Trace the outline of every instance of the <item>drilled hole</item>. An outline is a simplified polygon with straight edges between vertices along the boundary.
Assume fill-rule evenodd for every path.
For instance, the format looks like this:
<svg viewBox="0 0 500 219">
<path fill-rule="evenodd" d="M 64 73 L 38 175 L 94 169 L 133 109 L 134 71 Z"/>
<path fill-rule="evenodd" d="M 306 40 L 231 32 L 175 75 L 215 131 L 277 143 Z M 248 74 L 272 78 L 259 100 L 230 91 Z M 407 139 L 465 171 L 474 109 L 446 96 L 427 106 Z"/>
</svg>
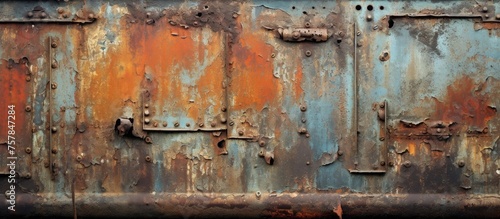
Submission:
<svg viewBox="0 0 500 219">
<path fill-rule="evenodd" d="M 309 14 L 305 11 L 301 12 L 306 15 Z"/>
<path fill-rule="evenodd" d="M 380 10 L 384 10 L 385 9 L 384 6 L 380 6 L 380 8 L 379 6 Z"/>
<path fill-rule="evenodd" d="M 326 9 L 326 7 L 322 7 L 322 9 Z"/>
<path fill-rule="evenodd" d="M 389 28 L 392 28 L 394 25 L 394 21 L 391 19 L 389 19 L 388 24 L 389 24 Z"/>
<path fill-rule="evenodd" d="M 217 145 L 219 148 L 225 148 L 225 140 L 222 140 L 218 142 Z"/>
<path fill-rule="evenodd" d="M 362 9 L 361 5 L 356 5 L 355 7 L 357 11 L 358 9 L 358 11 Z"/>
<path fill-rule="evenodd" d="M 270 158 L 270 160 L 269 164 L 272 165 L 273 165 L 274 161 L 274 158 Z"/>
<path fill-rule="evenodd" d="M 343 41 L 341 39 L 337 39 L 337 43 L 339 44 Z"/>
<path fill-rule="evenodd" d="M 210 7 L 207 5 L 205 5 L 204 8 L 207 9 Z"/>
<path fill-rule="evenodd" d="M 312 9 L 315 9 L 315 6 L 312 6 Z"/>
<path fill-rule="evenodd" d="M 202 15 L 201 11 L 200 13 L 199 11 L 196 15 L 197 17 L 201 17 Z"/>
<path fill-rule="evenodd" d="M 373 10 L 373 6 L 372 5 L 368 5 L 367 8 L 367 10 L 372 11 Z"/>
<path fill-rule="evenodd" d="M 297 8 L 294 6 L 292 6 L 293 11 L 295 9 Z"/>
</svg>

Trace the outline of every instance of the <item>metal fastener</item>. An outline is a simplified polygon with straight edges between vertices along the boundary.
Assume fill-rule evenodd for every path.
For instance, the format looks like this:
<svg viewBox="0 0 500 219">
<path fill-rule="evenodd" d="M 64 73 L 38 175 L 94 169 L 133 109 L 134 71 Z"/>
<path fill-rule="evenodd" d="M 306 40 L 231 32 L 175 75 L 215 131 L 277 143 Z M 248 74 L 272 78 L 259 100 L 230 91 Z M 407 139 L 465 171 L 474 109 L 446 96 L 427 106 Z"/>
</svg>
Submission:
<svg viewBox="0 0 500 219">
<path fill-rule="evenodd" d="M 310 165 L 310 162 L 308 161 L 307 160 L 306 165 Z"/>
<path fill-rule="evenodd" d="M 151 162 L 151 157 L 150 156 L 146 156 L 145 159 L 147 162 Z"/>
<path fill-rule="evenodd" d="M 386 164 L 385 161 L 380 161 L 380 165 L 383 166 L 387 165 Z"/>
<path fill-rule="evenodd" d="M 300 108 L 301 111 L 303 112 L 307 111 L 307 106 L 305 105 L 301 105 Z"/>
<path fill-rule="evenodd" d="M 51 45 L 52 48 L 57 48 L 58 45 L 56 44 L 58 43 L 52 42 Z"/>
<path fill-rule="evenodd" d="M 57 127 L 53 126 L 55 127 L 51 127 L 53 128 L 51 129 L 53 133 L 57 132 L 58 128 L 57 130 Z"/>
<path fill-rule="evenodd" d="M 271 55 L 271 58 L 275 58 L 276 56 L 275 52 L 274 54 L 273 52 Z"/>
<path fill-rule="evenodd" d="M 227 110 L 227 108 L 226 107 L 222 107 L 221 110 L 222 112 L 226 112 Z"/>
<path fill-rule="evenodd" d="M 373 19 L 372 15 L 370 14 L 368 14 L 366 18 L 367 21 L 372 21 Z"/>
<path fill-rule="evenodd" d="M 458 163 L 459 168 L 460 167 L 464 167 L 465 166 L 465 162 L 463 160 L 459 160 Z"/>
<path fill-rule="evenodd" d="M 29 147 L 28 146 L 25 150 L 26 153 L 29 154 L 31 153 L 31 148 Z"/>
<path fill-rule="evenodd" d="M 162 123 L 163 127 L 167 127 L 168 123 L 166 122 L 164 122 Z"/>
<path fill-rule="evenodd" d="M 216 123 L 215 122 L 211 122 L 210 126 L 211 124 L 211 127 L 215 127 L 216 125 Z"/>
<path fill-rule="evenodd" d="M 338 150 L 337 153 L 338 156 L 342 156 L 343 155 L 343 151 L 342 150 Z"/>
<path fill-rule="evenodd" d="M 307 129 L 305 128 L 301 128 L 299 131 L 300 134 L 304 134 L 307 133 Z"/>
<path fill-rule="evenodd" d="M 175 122 L 174 125 L 175 127 L 179 127 L 180 124 L 177 122 Z"/>
<path fill-rule="evenodd" d="M 482 9 L 483 12 L 488 12 L 488 7 L 484 6 Z"/>
<path fill-rule="evenodd" d="M 384 141 L 386 139 L 384 137 L 380 137 L 379 139 L 380 141 Z"/>
<path fill-rule="evenodd" d="M 305 54 L 308 58 L 309 57 L 312 55 L 312 52 L 308 50 L 306 52 L 305 50 Z"/>
<path fill-rule="evenodd" d="M 390 167 L 394 166 L 394 164 L 391 160 L 388 164 Z"/>
<path fill-rule="evenodd" d="M 306 121 L 306 118 L 302 118 L 301 121 L 302 123 L 306 123 L 307 119 Z"/>
<path fill-rule="evenodd" d="M 61 14 L 64 12 L 64 9 L 60 7 L 58 7 L 57 10 L 58 13 Z"/>
<path fill-rule="evenodd" d="M 32 11 L 29 11 L 27 14 L 28 19 L 29 18 L 32 18 L 34 15 Z"/>
<path fill-rule="evenodd" d="M 30 112 L 32 110 L 31 106 L 26 106 L 25 109 L 26 112 Z"/>
<path fill-rule="evenodd" d="M 31 174 L 30 173 L 26 173 L 25 178 L 30 179 L 31 178 Z"/>
<path fill-rule="evenodd" d="M 223 117 L 220 119 L 221 123 L 226 123 L 227 121 L 225 117 Z"/>
<path fill-rule="evenodd" d="M 498 20 L 500 20 L 500 14 L 496 14 L 495 18 Z"/>
<path fill-rule="evenodd" d="M 231 126 L 235 125 L 234 124 L 234 122 L 232 121 L 228 124 Z"/>
<path fill-rule="evenodd" d="M 149 104 L 145 104 L 144 106 L 145 108 L 149 108 Z"/>
<path fill-rule="evenodd" d="M 306 138 L 309 138 L 310 136 L 309 132 L 308 134 L 307 132 L 305 135 Z"/>
<path fill-rule="evenodd" d="M 82 158 L 79 154 L 76 158 L 77 161 L 81 161 L 82 159 Z"/>
<path fill-rule="evenodd" d="M 51 86 L 52 89 L 56 89 L 57 87 L 57 83 L 52 83 Z"/>
<path fill-rule="evenodd" d="M 144 121 L 145 124 L 149 124 L 150 123 L 150 119 L 149 118 L 145 118 Z"/>
<path fill-rule="evenodd" d="M 377 30 L 378 29 L 378 25 L 374 25 L 376 26 L 373 26 L 373 30 Z"/>
<path fill-rule="evenodd" d="M 407 160 L 407 161 L 404 162 L 403 165 L 408 168 L 411 166 L 411 162 Z"/>
<path fill-rule="evenodd" d="M 361 34 L 360 30 L 359 32 L 358 30 L 356 33 L 357 36 L 360 36 Z"/>
<path fill-rule="evenodd" d="M 264 150 L 263 150 L 259 151 L 259 152 L 258 156 L 263 157 L 264 155 Z"/>
<path fill-rule="evenodd" d="M 157 127 L 158 126 L 158 122 L 154 121 L 156 122 L 153 122 L 153 127 Z"/>
<path fill-rule="evenodd" d="M 57 154 L 57 148 L 52 148 L 51 152 L 54 154 Z"/>
<path fill-rule="evenodd" d="M 152 15 L 151 14 L 150 12 L 147 12 L 146 15 L 148 18 Z"/>
<path fill-rule="evenodd" d="M 26 76 L 26 78 L 25 78 L 28 83 L 31 79 L 31 76 Z"/>
<path fill-rule="evenodd" d="M 186 127 L 190 127 L 190 123 L 186 123 Z"/>
<path fill-rule="evenodd" d="M 260 142 L 259 140 L 259 146 L 263 147 L 264 145 L 265 147 L 265 141 L 261 140 Z"/>
<path fill-rule="evenodd" d="M 305 25 L 305 27 L 309 28 L 311 25 L 311 23 L 310 22 L 306 22 Z"/>
<path fill-rule="evenodd" d="M 47 13 L 45 12 L 41 12 L 40 14 L 40 18 L 42 18 L 42 19 L 47 17 Z"/>
<path fill-rule="evenodd" d="M 204 125 L 204 123 L 199 123 L 198 125 L 199 127 L 203 127 Z"/>
<path fill-rule="evenodd" d="M 146 143 L 151 144 L 152 142 L 152 138 L 150 136 L 146 136 L 144 140 Z"/>
<path fill-rule="evenodd" d="M 88 15 L 88 19 L 92 20 L 95 19 L 95 15 L 93 13 L 89 13 Z"/>
<path fill-rule="evenodd" d="M 150 114 L 149 110 L 145 110 L 144 113 L 145 116 L 149 116 Z"/>
<path fill-rule="evenodd" d="M 260 191 L 257 191 L 255 194 L 257 198 L 260 198 L 262 194 L 261 193 Z"/>
<path fill-rule="evenodd" d="M 243 130 L 239 130 L 238 133 L 240 136 L 244 135 L 244 131 Z"/>
<path fill-rule="evenodd" d="M 51 67 L 55 69 L 56 67 L 57 69 L 58 65 L 56 61 L 53 61 L 51 65 Z"/>
<path fill-rule="evenodd" d="M 377 170 L 378 169 L 378 165 L 374 164 L 373 163 L 372 168 L 373 170 Z"/>
</svg>

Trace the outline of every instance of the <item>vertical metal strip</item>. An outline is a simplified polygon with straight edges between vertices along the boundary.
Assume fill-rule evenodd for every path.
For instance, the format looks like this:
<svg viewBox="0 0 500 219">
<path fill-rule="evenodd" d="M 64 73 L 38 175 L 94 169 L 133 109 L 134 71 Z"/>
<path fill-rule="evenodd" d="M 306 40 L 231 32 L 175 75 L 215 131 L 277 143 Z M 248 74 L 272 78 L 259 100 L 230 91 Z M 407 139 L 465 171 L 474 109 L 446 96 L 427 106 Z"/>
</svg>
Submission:
<svg viewBox="0 0 500 219">
<path fill-rule="evenodd" d="M 49 166 L 51 174 L 53 177 L 54 170 L 54 166 L 52 154 L 52 138 L 53 132 L 52 127 L 53 129 L 52 118 L 52 99 L 53 97 L 52 90 L 51 86 L 53 81 L 52 76 L 52 64 L 53 60 L 52 53 L 52 37 L 49 37 L 48 44 L 48 48 L 49 52 L 48 57 L 49 80 L 48 85 L 48 107 L 49 133 L 48 139 L 49 141 L 48 146 Z"/>
<path fill-rule="evenodd" d="M 357 54 L 357 44 L 358 40 L 357 38 L 358 34 L 356 28 L 356 24 L 354 21 L 353 27 L 354 39 L 353 48 L 354 46 L 353 69 L 354 73 L 353 86 L 353 98 L 354 110 L 353 114 L 354 118 L 353 120 L 354 132 L 354 143 L 356 148 L 355 157 L 355 164 L 357 164 L 359 159 L 359 155 L 358 136 L 358 84 L 358 75 Z"/>
</svg>

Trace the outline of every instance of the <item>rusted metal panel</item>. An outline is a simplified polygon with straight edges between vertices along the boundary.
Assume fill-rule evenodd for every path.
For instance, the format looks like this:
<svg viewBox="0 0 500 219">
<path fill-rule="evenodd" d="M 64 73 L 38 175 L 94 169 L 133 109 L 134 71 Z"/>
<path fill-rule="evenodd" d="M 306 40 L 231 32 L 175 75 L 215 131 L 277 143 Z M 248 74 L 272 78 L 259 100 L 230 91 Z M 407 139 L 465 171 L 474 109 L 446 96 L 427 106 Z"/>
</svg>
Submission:
<svg viewBox="0 0 500 219">
<path fill-rule="evenodd" d="M 16 105 L 21 141 L 30 152 L 16 148 L 19 155 L 16 212 L 7 211 L 8 202 L 0 202 L 0 216 L 160 217 L 167 216 L 200 217 L 213 216 L 272 217 L 351 217 L 362 216 L 451 217 L 497 217 L 500 210 L 499 106 L 500 102 L 499 4 L 495 2 L 454 1 L 296 1 L 45 1 L 12 1 L 0 3 L 0 46 L 2 98 L 7 98 Z M 116 120 L 127 122 L 128 131 L 118 132 Z M 0 122 L 6 119 L 6 102 L 1 103 Z M 0 177 L 0 188 L 8 188 L 7 174 Z M 0 125 L 0 140 L 8 132 Z M 0 150 L 2 163 L 6 158 Z"/>
</svg>

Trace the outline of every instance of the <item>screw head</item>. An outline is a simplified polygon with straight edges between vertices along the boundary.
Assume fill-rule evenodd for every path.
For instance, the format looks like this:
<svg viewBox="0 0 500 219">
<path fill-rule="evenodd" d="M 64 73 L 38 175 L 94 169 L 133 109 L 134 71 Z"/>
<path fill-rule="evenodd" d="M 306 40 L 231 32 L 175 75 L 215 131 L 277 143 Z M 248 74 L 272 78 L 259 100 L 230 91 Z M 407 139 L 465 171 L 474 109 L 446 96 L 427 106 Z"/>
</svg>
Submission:
<svg viewBox="0 0 500 219">
<path fill-rule="evenodd" d="M 300 110 L 303 112 L 307 111 L 307 106 L 306 105 L 302 105 L 301 107 L 300 105 Z"/>
<path fill-rule="evenodd" d="M 145 159 L 147 162 L 151 162 L 151 157 L 150 156 L 146 156 Z"/>
<path fill-rule="evenodd" d="M 463 160 L 459 160 L 458 163 L 459 168 L 460 167 L 464 167 L 465 166 L 465 162 Z"/>
<path fill-rule="evenodd" d="M 56 61 L 53 61 L 51 65 L 52 68 L 54 69 L 58 67 L 58 65 Z"/>
<path fill-rule="evenodd" d="M 79 154 L 76 158 L 77 161 L 81 161 L 82 159 L 82 158 Z"/>
<path fill-rule="evenodd" d="M 305 50 L 305 54 L 308 58 L 309 57 L 312 55 L 312 52 L 308 50 L 306 52 Z"/>
<path fill-rule="evenodd" d="M 31 106 L 26 106 L 25 109 L 26 112 L 31 112 L 32 109 Z"/>
<path fill-rule="evenodd" d="M 144 140 L 146 143 L 151 144 L 152 142 L 152 138 L 150 136 L 146 136 Z"/>
<path fill-rule="evenodd" d="M 379 28 L 378 25 L 374 25 L 376 26 L 373 26 L 373 30 L 377 30 Z"/>
<path fill-rule="evenodd" d="M 384 141 L 386 139 L 384 137 L 380 137 L 379 139 L 380 141 Z"/>
<path fill-rule="evenodd" d="M 204 123 L 199 123 L 198 125 L 199 127 L 203 127 L 204 125 Z"/>
<path fill-rule="evenodd" d="M 275 52 L 274 54 L 273 52 L 271 55 L 271 58 L 275 58 L 276 56 Z"/>
<path fill-rule="evenodd" d="M 222 112 L 226 112 L 227 110 L 227 108 L 226 107 L 222 107 L 221 110 Z"/>
<path fill-rule="evenodd" d="M 231 126 L 235 125 L 234 124 L 234 122 L 232 121 L 228 124 Z"/>
<path fill-rule="evenodd" d="M 257 198 L 260 198 L 262 194 L 261 193 L 260 191 L 257 191 L 255 194 Z"/>
<path fill-rule="evenodd" d="M 25 150 L 26 153 L 29 154 L 30 154 L 32 150 L 31 149 L 30 147 L 27 147 Z"/>
<path fill-rule="evenodd" d="M 175 127 L 179 127 L 180 124 L 177 122 L 175 122 L 174 125 Z"/>
<path fill-rule="evenodd" d="M 52 83 L 51 86 L 52 89 L 56 89 L 57 88 L 57 84 L 56 83 Z"/>
<path fill-rule="evenodd" d="M 58 45 L 56 44 L 58 43 L 52 42 L 51 45 L 52 48 L 57 48 Z"/>
</svg>

